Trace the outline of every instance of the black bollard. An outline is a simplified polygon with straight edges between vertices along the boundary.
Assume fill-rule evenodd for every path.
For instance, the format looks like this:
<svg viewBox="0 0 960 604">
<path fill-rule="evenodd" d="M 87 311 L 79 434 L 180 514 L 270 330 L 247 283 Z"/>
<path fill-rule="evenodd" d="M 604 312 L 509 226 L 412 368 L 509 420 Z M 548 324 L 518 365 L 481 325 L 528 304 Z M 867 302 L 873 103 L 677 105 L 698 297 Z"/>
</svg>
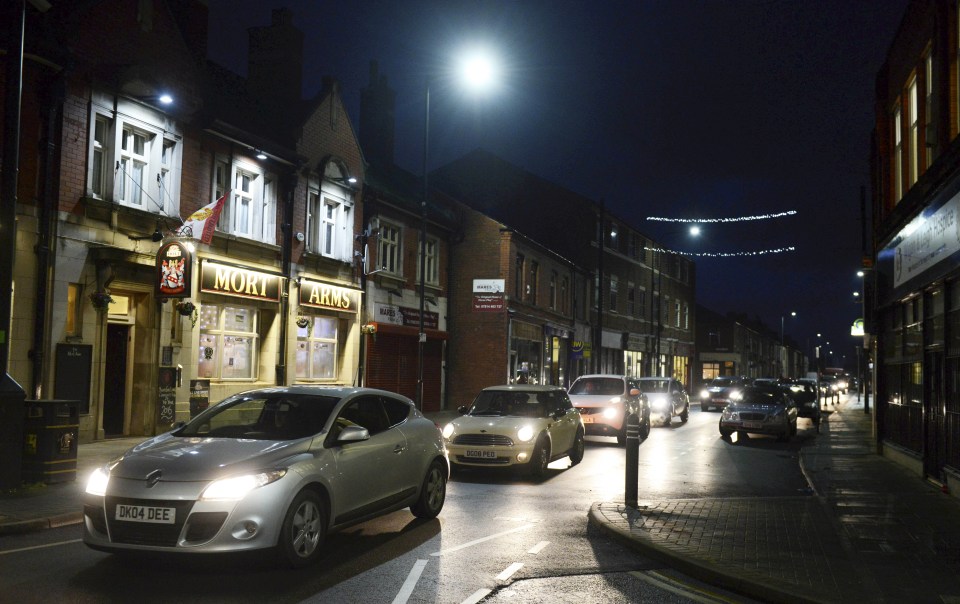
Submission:
<svg viewBox="0 0 960 604">
<path fill-rule="evenodd" d="M 639 448 L 640 440 L 639 433 L 640 421 L 637 413 L 632 413 L 627 417 L 626 430 L 626 454 L 625 458 L 626 462 L 625 479 L 625 504 L 629 507 L 637 508 L 638 502 L 638 482 Z"/>
</svg>

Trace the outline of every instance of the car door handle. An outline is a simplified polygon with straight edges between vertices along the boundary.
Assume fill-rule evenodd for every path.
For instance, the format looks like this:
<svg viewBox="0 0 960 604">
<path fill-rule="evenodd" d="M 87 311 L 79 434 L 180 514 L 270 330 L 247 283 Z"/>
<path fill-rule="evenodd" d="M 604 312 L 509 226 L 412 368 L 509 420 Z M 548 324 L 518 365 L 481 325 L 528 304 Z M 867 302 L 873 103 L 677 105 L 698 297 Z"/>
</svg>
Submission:
<svg viewBox="0 0 960 604">
<path fill-rule="evenodd" d="M 401 454 L 405 449 L 405 447 L 403 446 L 398 444 L 397 446 L 396 444 L 394 451 L 392 451 L 396 454 Z"/>
</svg>

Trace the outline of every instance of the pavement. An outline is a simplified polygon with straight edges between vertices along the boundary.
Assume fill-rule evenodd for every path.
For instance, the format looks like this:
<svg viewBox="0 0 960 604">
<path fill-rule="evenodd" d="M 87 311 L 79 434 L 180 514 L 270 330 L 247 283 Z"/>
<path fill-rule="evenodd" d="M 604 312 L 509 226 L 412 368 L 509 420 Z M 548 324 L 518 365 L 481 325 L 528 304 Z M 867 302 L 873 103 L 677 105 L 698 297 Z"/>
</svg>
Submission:
<svg viewBox="0 0 960 604">
<path fill-rule="evenodd" d="M 875 602 L 960 604 L 960 500 L 876 453 L 871 416 L 853 394 L 832 408 L 821 427 L 821 433 L 800 449 L 800 464 L 810 484 L 810 494 L 787 497 L 710 498 L 640 501 L 635 509 L 619 501 L 593 503 L 588 515 L 590 523 L 648 557 L 657 559 L 695 578 L 759 600 L 773 602 Z M 80 498 L 86 476 L 96 467 L 115 458 L 142 439 L 138 437 L 96 441 L 78 445 L 77 480 L 51 484 L 35 484 L 0 493 L 0 536 L 81 523 Z M 457 413 L 446 411 L 427 415 L 441 425 Z"/>
<path fill-rule="evenodd" d="M 800 464 L 811 488 L 809 495 L 782 497 L 715 498 L 638 501 L 636 509 L 621 502 L 595 502 L 589 513 L 590 522 L 645 555 L 703 581 L 767 602 L 875 602 L 960 604 L 960 500 L 877 453 L 872 431 L 872 416 L 855 395 L 849 395 L 837 405 L 832 405 L 819 434 L 800 450 Z M 640 476 L 640 498 L 644 495 Z"/>
</svg>

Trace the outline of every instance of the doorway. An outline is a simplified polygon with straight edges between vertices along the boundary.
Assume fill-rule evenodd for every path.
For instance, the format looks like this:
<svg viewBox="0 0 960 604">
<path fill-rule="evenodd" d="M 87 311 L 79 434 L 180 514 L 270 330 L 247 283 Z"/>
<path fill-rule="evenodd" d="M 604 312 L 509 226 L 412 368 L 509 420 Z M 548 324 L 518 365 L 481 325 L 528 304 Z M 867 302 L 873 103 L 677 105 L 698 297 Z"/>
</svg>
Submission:
<svg viewBox="0 0 960 604">
<path fill-rule="evenodd" d="M 124 436 L 125 416 L 127 384 L 128 351 L 131 326 L 127 325 L 110 323 L 107 328 L 106 354 L 104 372 L 103 427 L 106 437 Z"/>
</svg>

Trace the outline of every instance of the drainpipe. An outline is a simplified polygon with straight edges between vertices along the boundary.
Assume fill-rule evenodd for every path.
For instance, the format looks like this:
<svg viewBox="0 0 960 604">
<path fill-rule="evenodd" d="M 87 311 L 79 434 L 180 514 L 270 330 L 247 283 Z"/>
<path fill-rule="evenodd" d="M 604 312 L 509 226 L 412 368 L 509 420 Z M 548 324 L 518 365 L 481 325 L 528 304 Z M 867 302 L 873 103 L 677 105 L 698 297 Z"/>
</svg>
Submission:
<svg viewBox="0 0 960 604">
<path fill-rule="evenodd" d="M 34 313 L 33 344 L 30 354 L 32 365 L 32 392 L 35 399 L 42 399 L 45 362 L 48 356 L 45 346 L 48 311 L 50 306 L 49 289 L 55 262 L 56 249 L 51 243 L 56 240 L 57 222 L 52 216 L 56 216 L 59 196 L 57 165 L 61 127 L 62 108 L 65 94 L 64 78 L 62 71 L 45 92 L 42 108 L 45 120 L 45 142 L 42 153 L 43 175 L 40 184 L 41 188 L 38 222 L 38 240 L 35 250 L 37 261 L 36 312 Z"/>
<path fill-rule="evenodd" d="M 283 222 L 281 227 L 282 247 L 282 270 L 286 283 L 281 296 L 280 307 L 280 329 L 278 345 L 278 360 L 275 379 L 278 386 L 288 385 L 287 369 L 287 360 L 288 352 L 287 347 L 290 306 L 290 288 L 292 264 L 293 229 L 294 197 L 298 181 L 296 168 L 287 174 L 284 184 L 284 201 Z"/>
</svg>

